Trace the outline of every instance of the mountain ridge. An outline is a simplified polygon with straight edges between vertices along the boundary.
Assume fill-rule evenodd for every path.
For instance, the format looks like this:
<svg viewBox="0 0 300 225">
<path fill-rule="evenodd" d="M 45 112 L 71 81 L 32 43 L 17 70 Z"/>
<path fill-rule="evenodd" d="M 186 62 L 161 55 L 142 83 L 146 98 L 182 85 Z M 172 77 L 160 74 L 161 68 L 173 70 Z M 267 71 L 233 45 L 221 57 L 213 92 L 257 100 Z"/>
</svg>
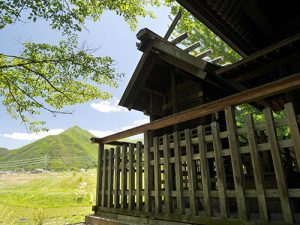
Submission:
<svg viewBox="0 0 300 225">
<path fill-rule="evenodd" d="M 20 169 L 31 170 L 37 168 L 43 168 L 56 171 L 65 170 L 85 168 L 86 169 L 95 167 L 97 160 L 97 146 L 91 143 L 90 139 L 93 135 L 77 126 L 74 126 L 57 135 L 50 135 L 14 150 L 5 151 L 3 154 L 0 154 L 0 171 L 1 169 L 1 163 L 9 167 L 9 162 L 11 162 L 11 169 L 19 170 Z M 19 165 L 15 162 L 21 162 Z M 27 164 L 22 162 L 28 162 Z"/>
</svg>

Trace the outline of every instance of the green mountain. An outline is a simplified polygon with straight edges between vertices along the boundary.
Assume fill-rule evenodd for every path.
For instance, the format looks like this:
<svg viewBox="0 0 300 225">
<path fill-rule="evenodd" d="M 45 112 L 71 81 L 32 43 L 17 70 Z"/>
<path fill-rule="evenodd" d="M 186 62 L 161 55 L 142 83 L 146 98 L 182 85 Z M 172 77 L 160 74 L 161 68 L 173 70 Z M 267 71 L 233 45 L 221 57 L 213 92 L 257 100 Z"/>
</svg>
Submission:
<svg viewBox="0 0 300 225">
<path fill-rule="evenodd" d="M 1 148 L 0 146 L 0 155 L 2 155 L 8 152 L 8 149 L 4 148 Z"/>
<path fill-rule="evenodd" d="M 15 169 L 22 169 L 28 170 L 36 168 L 45 168 L 49 170 L 65 170 L 85 168 L 92 168 L 96 166 L 97 152 L 97 145 L 92 145 L 90 139 L 93 135 L 77 126 L 75 126 L 58 135 L 51 135 L 15 150 L 11 150 L 0 156 L 0 170 L 4 168 Z"/>
</svg>

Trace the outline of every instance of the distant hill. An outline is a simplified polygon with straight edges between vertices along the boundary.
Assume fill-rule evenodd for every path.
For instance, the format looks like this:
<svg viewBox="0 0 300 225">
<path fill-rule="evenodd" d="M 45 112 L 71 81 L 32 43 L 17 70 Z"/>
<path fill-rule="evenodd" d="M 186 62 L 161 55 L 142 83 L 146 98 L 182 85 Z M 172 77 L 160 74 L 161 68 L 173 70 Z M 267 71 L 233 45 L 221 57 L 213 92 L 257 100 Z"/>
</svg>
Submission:
<svg viewBox="0 0 300 225">
<path fill-rule="evenodd" d="M 0 155 L 2 155 L 8 152 L 8 149 L 4 148 L 1 148 L 0 146 Z"/>
<path fill-rule="evenodd" d="M 46 168 L 49 170 L 54 170 L 58 171 L 85 168 L 93 168 L 96 166 L 97 152 L 97 145 L 92 145 L 90 139 L 93 135 L 77 126 L 75 126 L 58 135 L 51 135 L 15 150 L 11 150 L 1 155 L 0 156 L 0 169 L 4 167 L 11 169 L 23 169 L 28 170 L 36 168 Z"/>
</svg>

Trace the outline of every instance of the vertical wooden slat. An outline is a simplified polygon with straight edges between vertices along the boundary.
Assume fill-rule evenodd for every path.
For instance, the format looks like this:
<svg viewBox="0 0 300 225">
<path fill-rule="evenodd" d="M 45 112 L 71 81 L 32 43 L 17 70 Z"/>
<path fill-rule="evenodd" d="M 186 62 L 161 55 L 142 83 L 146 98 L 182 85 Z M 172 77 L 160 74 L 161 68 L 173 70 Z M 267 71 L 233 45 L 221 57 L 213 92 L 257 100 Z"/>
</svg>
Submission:
<svg viewBox="0 0 300 225">
<path fill-rule="evenodd" d="M 207 146 L 205 142 L 205 131 L 203 126 L 199 126 L 198 128 L 197 126 L 198 143 L 199 147 L 200 163 L 201 169 L 201 176 L 203 191 L 203 199 L 204 205 L 203 205 L 206 216 L 208 217 L 212 216 L 212 211 L 210 195 L 211 184 L 210 183 L 210 175 L 208 166 L 208 162 L 206 157 L 207 153 Z"/>
<path fill-rule="evenodd" d="M 293 104 L 291 103 L 286 103 L 285 106 L 286 112 L 287 114 L 288 124 L 290 128 L 292 140 L 294 147 L 296 159 L 298 164 L 298 168 L 300 168 L 300 138 L 299 129 L 296 117 L 294 110 Z"/>
<path fill-rule="evenodd" d="M 114 149 L 112 147 L 109 151 L 108 156 L 109 154 L 108 161 L 108 202 L 107 206 L 109 209 L 112 205 L 112 198 L 113 182 L 113 153 Z"/>
<path fill-rule="evenodd" d="M 176 188 L 176 193 L 177 207 L 177 211 L 179 215 L 184 214 L 185 211 L 183 199 L 183 191 L 182 172 L 182 167 L 181 154 L 180 141 L 178 132 L 174 132 L 173 134 L 174 144 L 175 165 L 175 170 Z"/>
<path fill-rule="evenodd" d="M 154 176 L 155 194 L 155 212 L 157 213 L 161 212 L 161 174 L 160 166 L 159 161 L 160 157 L 159 148 L 159 144 L 157 136 L 156 138 L 155 136 L 153 141 L 154 147 Z"/>
<path fill-rule="evenodd" d="M 129 197 L 128 208 L 131 209 L 133 208 L 133 197 L 134 181 L 134 176 L 133 159 L 134 146 L 133 144 L 129 144 L 129 180 L 129 189 L 128 193 Z"/>
<path fill-rule="evenodd" d="M 107 158 L 107 150 L 104 150 L 103 153 L 103 159 L 102 176 L 102 183 L 101 204 L 102 207 L 105 207 L 106 193 L 106 185 L 107 187 L 106 180 L 106 174 Z"/>
<path fill-rule="evenodd" d="M 215 122 L 214 121 L 211 125 L 213 137 L 213 146 L 214 150 L 216 167 L 217 181 L 217 186 L 219 195 L 220 209 L 220 213 L 222 217 L 227 218 L 228 216 L 228 207 L 226 195 L 226 176 L 225 171 L 222 154 L 221 153 L 221 141 L 219 135 L 219 125 Z"/>
<path fill-rule="evenodd" d="M 114 208 L 118 208 L 119 206 L 119 197 L 120 179 L 120 172 L 119 168 L 120 160 L 120 148 L 118 145 L 115 149 L 114 153 L 115 157 L 114 162 L 115 171 L 114 184 L 114 191 L 115 189 L 114 198 Z"/>
<path fill-rule="evenodd" d="M 141 210 L 141 199 L 142 181 L 142 175 L 141 156 L 142 144 L 141 142 L 137 142 L 136 162 L 136 206 L 137 210 Z"/>
<path fill-rule="evenodd" d="M 122 148 L 121 161 L 122 159 L 121 166 L 121 207 L 123 210 L 126 206 L 127 200 L 126 196 L 127 182 L 127 178 L 126 161 L 126 156 L 127 146 L 125 145 L 123 145 Z"/>
<path fill-rule="evenodd" d="M 248 212 L 247 212 L 245 196 L 244 189 L 244 179 L 242 175 L 242 166 L 239 149 L 239 144 L 237 138 L 235 120 L 234 108 L 231 106 L 229 106 L 225 108 L 225 110 L 226 124 L 227 128 L 229 144 L 230 148 L 231 158 L 232 167 L 234 182 L 236 194 L 236 198 L 238 210 L 238 215 L 240 219 L 247 220 L 248 216 Z"/>
<path fill-rule="evenodd" d="M 169 139 L 168 135 L 164 135 L 163 138 L 163 142 L 164 160 L 164 168 L 165 186 L 165 200 L 164 198 L 165 203 L 166 211 L 168 214 L 171 213 L 172 209 L 171 204 L 170 190 L 171 191 L 170 187 L 171 183 L 171 179 L 170 172 L 171 174 L 170 162 L 170 158 L 169 143 Z"/>
<path fill-rule="evenodd" d="M 253 119 L 251 115 L 247 115 L 246 118 L 247 133 L 248 137 L 249 146 L 251 157 L 252 164 L 255 183 L 257 195 L 260 214 L 261 219 L 265 222 L 269 221 L 269 217 L 267 207 L 264 188 L 263 185 L 262 167 L 260 158 L 259 157 L 257 144 L 255 134 Z"/>
<path fill-rule="evenodd" d="M 271 147 L 271 152 L 274 168 L 280 199 L 284 221 L 288 223 L 293 223 L 294 221 L 294 217 L 291 208 L 290 204 L 287 184 L 284 171 L 283 172 L 283 167 L 281 158 L 280 151 L 277 140 L 277 138 L 273 122 L 273 118 L 272 113 L 270 108 L 266 108 L 264 111 L 265 120 L 266 120 L 268 134 L 269 138 L 269 142 Z"/>
<path fill-rule="evenodd" d="M 196 187 L 196 176 L 195 165 L 193 161 L 193 148 L 192 143 L 190 130 L 186 128 L 185 133 L 186 151 L 187 161 L 188 175 L 189 191 L 190 205 L 191 215 L 195 216 L 196 215 L 198 214 L 199 206 L 198 207 L 198 202 L 195 195 Z"/>
<path fill-rule="evenodd" d="M 145 211 L 146 213 L 150 212 L 150 174 L 150 144 L 148 138 L 148 134 L 146 131 L 144 134 L 144 189 L 145 207 Z"/>
<path fill-rule="evenodd" d="M 103 160 L 104 144 L 100 143 L 99 145 L 98 154 L 98 163 L 97 176 L 97 180 L 96 197 L 96 206 L 101 206 L 101 199 L 102 181 L 102 164 Z"/>
</svg>

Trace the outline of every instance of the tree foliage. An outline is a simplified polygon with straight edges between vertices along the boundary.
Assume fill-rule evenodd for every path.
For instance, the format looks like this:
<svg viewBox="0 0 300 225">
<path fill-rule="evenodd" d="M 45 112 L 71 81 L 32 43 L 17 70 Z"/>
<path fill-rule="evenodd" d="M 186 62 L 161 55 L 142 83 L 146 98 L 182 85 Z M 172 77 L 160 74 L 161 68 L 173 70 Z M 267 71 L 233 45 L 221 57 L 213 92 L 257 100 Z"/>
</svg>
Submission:
<svg viewBox="0 0 300 225">
<path fill-rule="evenodd" d="M 86 102 L 96 98 L 106 99 L 110 97 L 110 93 L 100 90 L 98 85 L 106 85 L 112 87 L 117 87 L 117 81 L 123 75 L 116 73 L 114 66 L 114 60 L 109 57 L 94 56 L 92 51 L 87 48 L 79 48 L 78 33 L 82 30 L 87 19 L 98 20 L 105 10 L 111 10 L 123 17 L 133 30 L 137 25 L 138 17 L 154 16 L 152 12 L 145 9 L 145 5 L 159 5 L 159 0 L 133 0 L 129 1 L 119 0 L 9 0 L 0 2 L 0 30 L 17 22 L 35 22 L 39 20 L 45 20 L 49 22 L 51 28 L 62 32 L 62 40 L 56 45 L 51 45 L 47 43 L 35 43 L 29 42 L 23 43 L 23 51 L 18 55 L 0 53 L 0 100 L 7 111 L 14 119 L 19 119 L 32 131 L 38 131 L 45 128 L 45 123 L 36 118 L 44 109 L 54 115 L 58 113 L 72 113 L 66 111 L 62 111 L 63 107 Z"/>
<path fill-rule="evenodd" d="M 212 59 L 220 56 L 223 57 L 222 63 L 231 63 L 235 62 L 240 59 L 240 56 L 222 40 L 201 22 L 192 15 L 186 10 L 180 6 L 173 0 L 165 0 L 165 4 L 171 8 L 171 13 L 173 16 L 177 14 L 179 10 L 182 10 L 182 16 L 180 21 L 175 29 L 174 36 L 177 36 L 186 32 L 187 32 L 189 36 L 183 43 L 183 45 L 188 46 L 196 42 L 200 42 L 201 46 L 194 51 L 194 54 L 198 54 L 208 49 L 212 49 L 212 53 L 209 58 Z"/>
</svg>

